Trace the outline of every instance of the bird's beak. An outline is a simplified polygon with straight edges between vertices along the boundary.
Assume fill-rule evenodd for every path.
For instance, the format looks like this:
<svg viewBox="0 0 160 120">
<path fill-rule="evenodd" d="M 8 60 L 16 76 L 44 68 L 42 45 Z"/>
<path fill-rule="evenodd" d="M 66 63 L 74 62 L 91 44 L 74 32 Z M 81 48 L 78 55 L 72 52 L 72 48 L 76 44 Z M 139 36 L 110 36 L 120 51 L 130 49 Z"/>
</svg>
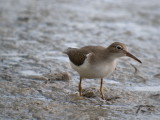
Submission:
<svg viewBox="0 0 160 120">
<path fill-rule="evenodd" d="M 127 56 L 132 58 L 140 63 L 142 63 L 140 60 L 130 53 L 126 51 L 125 50 L 126 56 Z"/>
</svg>

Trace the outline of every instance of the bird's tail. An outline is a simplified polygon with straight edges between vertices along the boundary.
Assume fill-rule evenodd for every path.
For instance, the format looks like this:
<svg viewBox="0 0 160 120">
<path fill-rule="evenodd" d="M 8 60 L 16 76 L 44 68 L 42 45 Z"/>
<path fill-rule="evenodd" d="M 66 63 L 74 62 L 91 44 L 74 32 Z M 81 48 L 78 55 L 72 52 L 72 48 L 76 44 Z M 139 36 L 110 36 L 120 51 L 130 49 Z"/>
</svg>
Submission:
<svg viewBox="0 0 160 120">
<path fill-rule="evenodd" d="M 64 54 L 68 54 L 68 52 L 72 49 L 74 48 L 68 48 L 64 51 L 63 52 Z"/>
</svg>

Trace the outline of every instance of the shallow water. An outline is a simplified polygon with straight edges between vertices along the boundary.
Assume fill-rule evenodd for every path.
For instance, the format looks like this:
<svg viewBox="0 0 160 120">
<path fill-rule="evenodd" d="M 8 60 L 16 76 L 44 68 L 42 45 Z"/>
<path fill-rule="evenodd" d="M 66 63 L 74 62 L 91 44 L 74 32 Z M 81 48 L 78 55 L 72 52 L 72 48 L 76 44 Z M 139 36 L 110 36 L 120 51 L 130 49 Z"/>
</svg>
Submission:
<svg viewBox="0 0 160 120">
<path fill-rule="evenodd" d="M 160 92 L 160 86 L 145 86 L 139 87 L 140 86 L 136 87 L 132 87 L 131 89 L 136 91 L 140 91 L 151 92 Z"/>
<path fill-rule="evenodd" d="M 7 120 L 19 119 L 46 120 L 59 120 L 63 119 L 70 120 L 89 120 L 87 119 L 108 120 L 112 119 L 115 120 L 134 119 L 147 120 L 159 120 L 160 116 L 160 46 L 160 11 L 160 0 L 133 0 L 121 0 L 117 1 L 109 0 L 96 0 L 92 1 L 86 0 L 77 1 L 71 0 L 48 0 L 44 1 L 22 0 L 1 0 L 0 3 L 0 86 L 0 119 Z M 100 98 L 99 87 L 100 80 L 83 80 L 82 84 L 84 97 L 78 97 L 78 87 L 79 77 L 77 73 L 70 68 L 69 61 L 66 55 L 62 52 L 69 47 L 81 47 L 87 45 L 99 45 L 106 46 L 116 41 L 123 42 L 129 47 L 129 51 L 139 58 L 142 62 L 142 65 L 129 58 L 123 58 L 118 61 L 117 70 L 110 76 L 104 79 L 104 89 L 106 101 L 104 101 Z M 54 80 L 46 84 L 45 80 L 50 73 L 60 73 L 63 72 L 68 72 L 72 75 L 72 80 Z"/>
</svg>

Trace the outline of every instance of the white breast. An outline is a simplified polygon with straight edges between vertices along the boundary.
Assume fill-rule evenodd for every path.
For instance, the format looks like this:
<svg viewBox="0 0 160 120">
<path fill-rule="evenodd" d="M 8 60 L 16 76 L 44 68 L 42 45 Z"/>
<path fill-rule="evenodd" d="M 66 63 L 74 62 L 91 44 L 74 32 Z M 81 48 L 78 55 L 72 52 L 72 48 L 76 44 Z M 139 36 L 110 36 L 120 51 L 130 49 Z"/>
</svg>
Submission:
<svg viewBox="0 0 160 120">
<path fill-rule="evenodd" d="M 95 65 L 89 63 L 88 59 L 90 58 L 88 56 L 87 58 L 82 65 L 78 66 L 74 65 L 71 61 L 70 63 L 72 68 L 79 73 L 79 75 L 83 78 L 102 78 L 109 75 L 110 74 L 115 70 L 116 65 L 116 61 L 109 62 L 105 61 L 107 62 L 103 62 Z"/>
</svg>

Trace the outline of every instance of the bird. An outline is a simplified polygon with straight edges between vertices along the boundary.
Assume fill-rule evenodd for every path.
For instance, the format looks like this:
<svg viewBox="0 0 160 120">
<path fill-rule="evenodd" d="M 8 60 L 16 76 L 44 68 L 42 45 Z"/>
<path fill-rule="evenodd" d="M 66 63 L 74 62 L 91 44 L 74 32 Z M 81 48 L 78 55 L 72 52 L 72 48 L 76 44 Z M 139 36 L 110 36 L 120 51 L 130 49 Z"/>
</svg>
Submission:
<svg viewBox="0 0 160 120">
<path fill-rule="evenodd" d="M 78 72 L 80 81 L 79 82 L 79 95 L 82 96 L 82 80 L 85 79 L 100 79 L 100 89 L 101 97 L 103 100 L 105 99 L 103 89 L 103 80 L 106 76 L 107 77 L 116 69 L 117 59 L 123 57 L 127 56 L 139 62 L 139 63 L 143 63 L 140 60 L 128 51 L 128 47 L 123 43 L 119 42 L 114 42 L 107 47 L 99 46 L 86 46 L 79 48 L 69 48 L 64 51 L 64 53 L 68 55 L 70 62 L 71 67 L 76 71 Z"/>
</svg>

